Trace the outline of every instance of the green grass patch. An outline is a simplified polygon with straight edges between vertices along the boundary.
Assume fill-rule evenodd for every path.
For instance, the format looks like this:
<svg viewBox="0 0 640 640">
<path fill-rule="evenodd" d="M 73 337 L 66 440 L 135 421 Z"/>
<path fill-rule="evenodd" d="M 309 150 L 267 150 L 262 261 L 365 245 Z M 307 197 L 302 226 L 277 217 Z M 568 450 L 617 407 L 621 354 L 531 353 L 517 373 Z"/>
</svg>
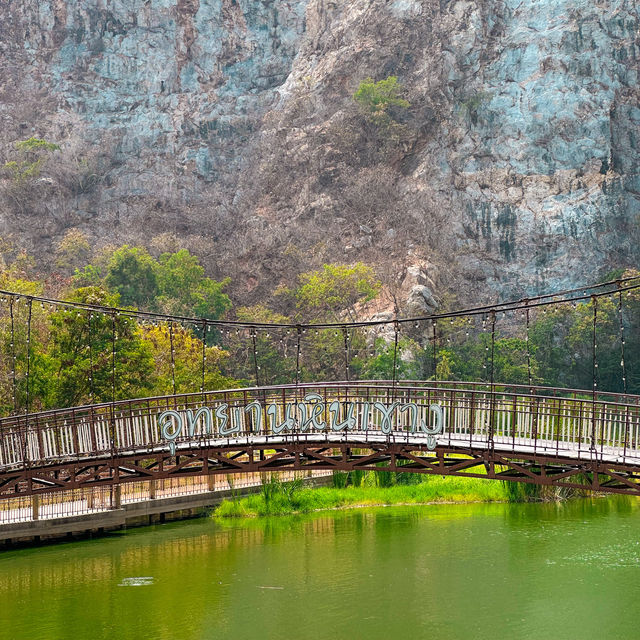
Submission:
<svg viewBox="0 0 640 640">
<path fill-rule="evenodd" d="M 214 513 L 214 517 L 239 517 L 281 515 L 295 513 L 307 513 L 320 510 L 361 506 L 436 503 L 441 502 L 484 502 L 509 501 L 509 496 L 503 483 L 471 478 L 428 476 L 419 476 L 419 481 L 411 484 L 393 484 L 389 486 L 378 486 L 375 475 L 370 473 L 360 480 L 359 487 L 354 485 L 310 488 L 302 486 L 301 482 L 280 483 L 275 474 L 264 483 L 260 493 L 238 499 L 222 501 Z"/>
</svg>

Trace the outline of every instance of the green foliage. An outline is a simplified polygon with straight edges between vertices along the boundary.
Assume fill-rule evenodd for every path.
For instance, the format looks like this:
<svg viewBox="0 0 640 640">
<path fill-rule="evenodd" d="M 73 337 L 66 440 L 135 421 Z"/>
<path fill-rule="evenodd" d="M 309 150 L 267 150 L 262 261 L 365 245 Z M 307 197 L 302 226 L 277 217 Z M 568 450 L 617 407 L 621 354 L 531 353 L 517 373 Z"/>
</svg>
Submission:
<svg viewBox="0 0 640 640">
<path fill-rule="evenodd" d="M 125 245 L 112 252 L 107 265 L 104 285 L 111 291 L 120 295 L 123 304 L 153 310 L 161 311 L 168 314 L 213 319 L 219 319 L 231 308 L 231 302 L 228 296 L 223 290 L 231 281 L 227 278 L 220 282 L 204 276 L 204 269 L 199 263 L 198 258 L 185 249 L 172 253 L 163 253 L 157 262 L 144 248 Z M 95 284 L 102 272 L 100 266 L 89 265 L 82 270 L 77 269 L 73 280 L 78 284 Z"/>
<path fill-rule="evenodd" d="M 197 257 L 192 255 L 185 249 L 182 249 L 175 253 L 165 253 L 161 255 L 158 261 L 160 265 L 158 272 L 158 286 L 163 295 L 169 298 L 180 299 L 186 289 L 190 289 L 197 286 L 204 276 L 204 269 L 199 263 Z"/>
<path fill-rule="evenodd" d="M 158 300 L 159 306 L 167 313 L 213 319 L 220 319 L 231 307 L 231 300 L 222 290 L 230 283 L 229 277 L 219 282 L 204 276 L 204 269 L 199 263 L 198 258 L 184 248 L 175 253 L 166 253 L 161 255 L 158 261 L 157 282 L 160 296 Z"/>
<path fill-rule="evenodd" d="M 303 487 L 304 482 L 302 476 L 297 476 L 291 481 L 283 482 L 277 473 L 263 474 L 260 495 L 261 500 L 260 515 L 274 515 L 289 512 L 296 509 L 299 504 L 298 497 Z M 221 507 L 226 516 L 237 515 L 232 508 L 230 512 L 225 512 L 226 508 L 223 503 Z M 246 513 L 250 510 L 244 505 L 238 510 Z M 245 500 L 233 500 L 242 504 Z"/>
<path fill-rule="evenodd" d="M 451 380 L 454 378 L 453 373 L 453 355 L 450 351 L 443 349 L 438 352 L 436 364 L 436 379 L 441 380 Z"/>
<path fill-rule="evenodd" d="M 273 500 L 275 496 L 281 494 L 281 484 L 276 474 L 270 474 L 262 477 L 261 492 L 266 505 L 269 506 Z"/>
<path fill-rule="evenodd" d="M 133 319 L 119 315 L 92 314 L 72 309 L 62 309 L 49 314 L 50 326 L 49 348 L 43 355 L 43 366 L 49 377 L 49 383 L 44 391 L 43 404 L 46 408 L 75 406 L 89 401 L 92 381 L 95 402 L 111 401 L 115 381 L 115 399 L 123 399 L 148 395 L 152 388 L 154 364 L 149 345 L 143 341 L 136 323 Z M 73 302 L 114 306 L 118 306 L 118 298 L 97 287 L 87 287 L 73 290 L 67 298 Z M 115 323 L 115 376 L 112 376 L 112 340 Z"/>
<path fill-rule="evenodd" d="M 342 488 L 346 487 L 349 479 L 348 473 L 338 471 L 334 471 L 332 475 L 332 486 L 335 488 Z"/>
<path fill-rule="evenodd" d="M 459 102 L 460 113 L 469 119 L 473 124 L 477 124 L 477 118 L 478 112 L 482 106 L 490 101 L 492 97 L 490 93 L 480 91 L 469 95 Z"/>
<path fill-rule="evenodd" d="M 29 161 L 25 160 L 19 161 L 12 160 L 5 163 L 4 168 L 9 174 L 14 181 L 19 183 L 24 182 L 30 179 L 39 177 L 43 159 L 41 158 L 34 161 Z"/>
<path fill-rule="evenodd" d="M 377 486 L 385 488 L 390 487 L 396 484 L 396 474 L 393 472 L 385 470 L 382 470 L 375 472 L 375 477 Z"/>
<path fill-rule="evenodd" d="M 295 380 L 296 356 L 295 338 L 292 334 L 282 330 L 276 331 L 261 330 L 256 332 L 255 343 L 256 347 L 255 362 L 252 341 L 245 335 L 237 335 L 233 332 L 224 338 L 225 347 L 232 353 L 233 374 L 236 378 L 254 381 L 256 363 L 258 368 L 258 377 L 261 385 L 287 384 Z M 257 305 L 250 307 L 241 307 L 236 310 L 237 320 L 248 322 L 283 323 L 290 322 L 287 317 L 272 311 L 263 305 Z"/>
<path fill-rule="evenodd" d="M 0 409 L 4 414 L 13 413 L 13 349 L 16 357 L 16 401 L 18 410 L 24 409 L 26 401 L 26 368 L 29 360 L 30 410 L 71 406 L 89 402 L 92 383 L 96 402 L 110 401 L 112 397 L 112 363 L 111 359 L 112 317 L 101 313 L 93 314 L 90 324 L 88 312 L 66 309 L 53 309 L 47 314 L 44 305 L 33 304 L 30 349 L 26 348 L 27 300 L 23 298 L 14 304 L 14 347 L 12 347 L 10 318 L 7 307 L 0 310 L 0 366 L 5 375 L 0 378 Z M 214 318 L 229 307 L 230 299 L 220 290 L 228 281 L 218 283 L 205 277 L 197 260 L 184 251 L 165 256 L 160 265 L 144 249 L 126 246 L 111 251 L 103 262 L 76 267 L 72 282 L 74 288 L 66 294 L 69 301 L 108 306 L 123 306 L 122 294 L 129 302 L 146 303 L 148 308 L 156 308 L 161 297 L 160 279 L 166 294 L 181 295 L 181 302 L 165 296 L 163 301 L 172 300 L 175 306 L 193 304 L 195 312 Z M 212 330 L 203 336 L 201 327 L 174 326 L 175 369 L 172 368 L 168 327 L 140 326 L 134 319 L 116 315 L 115 399 L 119 399 L 172 393 L 174 375 L 177 392 L 187 392 L 199 389 L 202 383 L 202 338 L 207 339 L 204 385 L 207 390 L 238 387 L 238 381 L 223 372 L 229 353 L 212 344 L 215 334 Z M 9 265 L 0 262 L 0 288 L 31 296 L 42 295 L 44 284 L 27 278 L 33 270 L 33 260 L 22 251 Z M 77 230 L 70 230 L 59 244 L 57 254 L 59 265 L 67 270 L 86 259 L 89 247 L 86 236 Z"/>
<path fill-rule="evenodd" d="M 352 486 L 356 487 L 360 487 L 363 483 L 365 475 L 365 471 L 361 469 L 356 469 L 353 471 L 349 472 L 349 482 Z"/>
<path fill-rule="evenodd" d="M 478 502 L 507 501 L 507 496 L 503 483 L 493 482 L 475 478 L 450 477 L 442 478 L 438 476 L 424 477 L 419 481 L 412 480 L 410 483 L 392 482 L 390 486 L 380 486 L 376 483 L 374 475 L 380 472 L 367 472 L 366 479 L 358 486 L 302 488 L 287 496 L 276 484 L 268 489 L 269 497 L 265 499 L 264 490 L 259 494 L 253 495 L 233 501 L 225 501 L 214 511 L 214 517 L 236 517 L 274 515 L 282 515 L 294 513 L 306 513 L 317 510 L 338 508 L 353 505 L 367 506 L 401 504 L 419 504 L 443 502 Z"/>
<path fill-rule="evenodd" d="M 481 333 L 478 337 L 466 340 L 460 344 L 438 352 L 438 368 L 440 373 L 443 367 L 441 360 L 446 358 L 446 366 L 450 372 L 450 378 L 437 376 L 441 379 L 452 379 L 486 381 L 491 379 L 491 371 L 493 367 L 493 379 L 500 382 L 514 384 L 526 384 L 528 380 L 528 373 L 526 357 L 526 342 L 519 338 L 511 338 L 503 337 L 498 333 L 495 339 L 493 347 L 493 362 L 491 356 L 491 337 L 488 333 Z"/>
<path fill-rule="evenodd" d="M 341 380 L 347 378 L 347 365 L 349 370 L 348 378 L 353 379 L 361 377 L 364 360 L 363 355 L 366 345 L 365 337 L 361 331 L 351 330 L 347 332 L 346 350 L 345 346 L 345 335 L 343 331 L 327 328 L 303 333 L 302 346 L 301 376 L 304 381 L 323 380 Z"/>
<path fill-rule="evenodd" d="M 101 284 L 103 278 L 102 275 L 102 270 L 100 266 L 90 264 L 81 268 L 76 266 L 72 279 L 72 283 L 75 287 L 98 286 Z"/>
<path fill-rule="evenodd" d="M 372 268 L 360 262 L 351 265 L 337 264 L 325 264 L 322 269 L 301 274 L 299 278 L 299 286 L 294 293 L 298 308 L 305 318 L 312 318 L 339 319 L 344 312 L 351 318 L 355 317 L 355 306 L 373 299 L 378 295 L 381 285 Z"/>
<path fill-rule="evenodd" d="M 157 265 L 146 249 L 125 245 L 114 251 L 109 262 L 105 282 L 109 290 L 118 294 L 123 305 L 142 307 L 149 306 L 159 293 L 157 274 Z"/>
<path fill-rule="evenodd" d="M 32 137 L 27 140 L 16 142 L 14 146 L 18 151 L 26 153 L 30 152 L 47 151 L 52 152 L 50 151 L 60 150 L 60 148 L 57 144 L 51 143 L 43 139 Z"/>
<path fill-rule="evenodd" d="M 153 384 L 154 393 L 160 395 L 173 395 L 174 381 L 176 393 L 186 393 L 201 389 L 202 383 L 202 339 L 194 338 L 193 333 L 178 325 L 174 325 L 172 329 L 166 324 L 158 326 L 146 326 L 141 329 L 141 335 L 151 351 L 154 363 Z M 216 346 L 205 346 L 206 363 L 205 364 L 204 389 L 211 390 L 237 387 L 237 381 L 222 374 L 229 353 Z M 174 351 L 173 364 L 171 356 L 172 342 Z"/>
<path fill-rule="evenodd" d="M 593 383 L 593 328 L 594 302 L 578 303 L 575 308 L 567 305 L 548 310 L 539 314 L 531 329 L 531 348 L 539 370 L 539 377 L 548 385 L 590 390 Z M 625 389 L 622 377 L 622 351 L 618 302 L 616 298 L 599 298 L 597 302 L 596 349 L 598 366 L 596 371 L 597 387 L 601 391 L 621 392 Z M 640 393 L 640 375 L 635 364 L 640 360 L 640 295 L 636 290 L 623 295 L 623 321 L 625 336 L 625 351 L 628 391 L 632 393 Z"/>
<path fill-rule="evenodd" d="M 420 348 L 417 343 L 407 338 L 401 338 L 398 342 L 397 350 L 394 354 L 394 343 L 387 343 L 383 338 L 376 338 L 374 350 L 364 364 L 362 376 L 365 379 L 394 380 L 394 360 L 396 369 L 395 379 L 415 380 L 419 377 Z"/>
<path fill-rule="evenodd" d="M 408 101 L 401 97 L 402 87 L 396 76 L 390 76 L 375 83 L 370 77 L 361 82 L 353 97 L 367 118 L 380 127 L 388 127 L 395 122 L 394 114 L 406 109 L 411 105 Z"/>
<path fill-rule="evenodd" d="M 17 142 L 13 145 L 18 153 L 17 158 L 6 162 L 4 166 L 5 170 L 15 182 L 20 183 L 26 182 L 30 179 L 39 177 L 41 169 L 49 154 L 61 148 L 57 145 L 38 138 L 32 137 L 26 140 Z"/>
<path fill-rule="evenodd" d="M 593 382 L 593 316 L 597 310 L 597 389 L 621 393 L 625 386 L 622 379 L 619 300 L 617 294 L 591 301 L 530 310 L 529 341 L 523 318 L 500 313 L 493 342 L 489 323 L 479 318 L 458 318 L 438 323 L 434 358 L 434 340 L 430 327 L 403 325 L 394 359 L 394 343 L 379 337 L 371 346 L 371 336 L 359 328 L 344 330 L 333 328 L 302 330 L 280 328 L 202 333 L 202 326 L 197 324 L 184 328 L 174 323 L 175 370 L 172 365 L 168 326 L 137 325 L 132 319 L 118 317 L 116 398 L 173 393 L 174 378 L 177 392 L 198 391 L 201 385 L 203 338 L 206 357 L 205 386 L 208 390 L 252 384 L 257 376 L 260 385 L 291 383 L 296 378 L 297 343 L 300 339 L 299 381 L 357 379 L 428 379 L 488 382 L 492 373 L 495 384 L 528 384 L 530 373 L 533 384 L 590 390 Z M 16 403 L 19 410 L 25 408 L 27 361 L 30 368 L 30 410 L 83 403 L 89 400 L 89 343 L 92 351 L 96 399 L 111 400 L 111 317 L 96 313 L 89 337 L 86 313 L 59 309 L 50 314 L 34 304 L 30 351 L 26 345 L 27 302 L 23 297 L 14 307 L 15 334 L 12 348 L 8 307 L 0 308 L 0 411 L 13 412 L 13 348 L 16 353 Z M 154 258 L 143 248 L 124 246 L 94 258 L 95 264 L 81 266 L 88 253 L 88 242 L 83 233 L 71 229 L 59 245 L 57 256 L 67 271 L 76 266 L 68 299 L 107 305 L 137 304 L 149 310 L 164 310 L 170 313 L 220 318 L 230 309 L 231 301 L 223 290 L 229 280 L 218 282 L 206 277 L 198 259 L 183 249 Z M 359 262 L 354 265 L 332 264 L 300 276 L 299 286 L 290 293 L 300 315 L 293 320 L 262 305 L 237 309 L 238 321 L 289 324 L 301 320 L 344 321 L 363 316 L 363 304 L 376 296 L 381 288 L 371 268 Z M 34 279 L 34 259 L 6 244 L 0 246 L 0 288 L 29 296 L 42 294 L 45 284 Z M 622 310 L 628 392 L 640 393 L 640 305 L 640 291 L 624 292 Z"/>
<path fill-rule="evenodd" d="M 508 502 L 515 503 L 531 501 L 540 498 L 542 487 L 538 485 L 518 482 L 503 481 L 503 485 Z"/>
</svg>

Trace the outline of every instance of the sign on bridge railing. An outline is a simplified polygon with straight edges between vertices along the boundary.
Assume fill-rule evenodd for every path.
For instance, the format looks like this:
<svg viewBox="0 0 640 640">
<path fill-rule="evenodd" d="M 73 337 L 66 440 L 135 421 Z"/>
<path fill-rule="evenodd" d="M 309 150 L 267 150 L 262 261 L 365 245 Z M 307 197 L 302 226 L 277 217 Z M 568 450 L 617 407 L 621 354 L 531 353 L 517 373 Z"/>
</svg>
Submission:
<svg viewBox="0 0 640 640">
<path fill-rule="evenodd" d="M 258 435 L 277 435 L 283 433 L 299 433 L 379 430 L 387 436 L 397 427 L 399 418 L 408 419 L 408 428 L 411 433 L 421 432 L 425 434 L 427 447 L 432 450 L 437 446 L 435 436 L 443 432 L 443 411 L 441 405 L 433 403 L 427 408 L 433 419 L 425 420 L 425 406 L 412 402 L 357 402 L 333 400 L 328 404 L 319 393 L 308 393 L 302 401 L 282 403 L 271 402 L 265 406 L 258 399 L 241 406 L 231 406 L 225 402 L 214 407 L 202 407 L 198 409 L 166 410 L 158 414 L 158 422 L 163 438 L 169 443 L 170 453 L 175 454 L 176 440 L 203 435 L 209 435 L 227 438 L 248 431 Z"/>
</svg>

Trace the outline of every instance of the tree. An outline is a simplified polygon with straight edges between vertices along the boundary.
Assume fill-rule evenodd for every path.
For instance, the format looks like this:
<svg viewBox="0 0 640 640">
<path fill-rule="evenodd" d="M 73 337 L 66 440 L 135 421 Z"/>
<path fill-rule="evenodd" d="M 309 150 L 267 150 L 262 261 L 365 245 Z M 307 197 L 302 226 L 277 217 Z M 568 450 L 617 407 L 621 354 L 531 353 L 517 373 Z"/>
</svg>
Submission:
<svg viewBox="0 0 640 640">
<path fill-rule="evenodd" d="M 406 109 L 410 106 L 409 102 L 401 97 L 402 87 L 396 76 L 390 76 L 385 79 L 375 82 L 370 78 L 365 79 L 359 86 L 354 95 L 354 99 L 368 119 L 380 127 L 389 127 L 395 123 L 394 112 Z"/>
<path fill-rule="evenodd" d="M 204 277 L 204 269 L 199 263 L 198 258 L 185 249 L 181 249 L 174 253 L 164 253 L 159 257 L 158 284 L 161 294 L 167 298 L 188 302 L 192 290 L 196 288 Z"/>
<path fill-rule="evenodd" d="M 174 324 L 172 330 L 168 324 L 159 326 L 143 327 L 142 334 L 145 344 L 149 346 L 155 365 L 153 393 L 159 395 L 173 395 L 173 380 L 175 375 L 176 393 L 187 393 L 198 391 L 202 385 L 202 339 L 197 338 L 182 326 Z M 224 375 L 221 370 L 230 353 L 216 346 L 205 347 L 205 365 L 204 390 L 210 390 L 232 388 L 238 385 L 235 380 Z M 172 342 L 174 351 L 174 369 L 171 359 L 171 350 Z"/>
<path fill-rule="evenodd" d="M 72 280 L 73 285 L 77 288 L 91 286 L 99 286 L 102 282 L 102 270 L 98 265 L 89 264 L 81 268 L 76 267 Z"/>
<path fill-rule="evenodd" d="M 16 401 L 18 410 L 25 408 L 27 383 L 26 372 L 29 359 L 29 375 L 30 409 L 38 406 L 38 390 L 44 378 L 40 360 L 40 355 L 47 338 L 47 329 L 43 311 L 40 305 L 34 304 L 29 305 L 29 296 L 36 296 L 42 294 L 44 284 L 29 277 L 33 264 L 33 259 L 22 250 L 12 262 L 0 271 L 0 289 L 11 291 L 22 295 L 14 297 L 3 297 L 0 303 L 0 411 L 6 414 L 13 413 L 14 371 L 16 386 Z M 27 345 L 27 325 L 29 313 L 29 306 L 31 306 L 31 331 L 28 349 Z M 11 312 L 13 313 L 13 329 L 12 331 Z"/>
<path fill-rule="evenodd" d="M 373 357 L 369 358 L 365 364 L 363 378 L 370 379 L 390 380 L 397 379 L 413 380 L 418 378 L 419 360 L 418 354 L 420 350 L 419 346 L 413 341 L 407 338 L 399 338 L 396 351 L 393 343 L 389 343 L 381 337 L 375 340 Z M 394 363 L 395 365 L 395 376 L 394 373 Z"/>
<path fill-rule="evenodd" d="M 119 294 L 121 303 L 126 306 L 148 307 L 155 299 L 158 293 L 157 270 L 157 264 L 144 248 L 125 245 L 113 252 L 109 261 L 105 280 L 105 284 L 110 291 Z"/>
<path fill-rule="evenodd" d="M 113 399 L 113 385 L 115 381 L 115 400 L 149 395 L 152 389 L 154 365 L 151 351 L 148 344 L 144 343 L 138 326 L 132 318 L 120 314 L 115 315 L 72 309 L 61 309 L 50 314 L 50 330 L 49 347 L 44 356 L 44 365 L 49 375 L 49 386 L 45 393 L 44 404 L 47 408 L 74 406 L 90 401 L 92 387 L 95 402 L 105 402 Z M 111 306 L 119 306 L 118 295 L 109 295 L 105 290 L 98 287 L 86 287 L 73 290 L 67 299 L 72 302 Z M 115 372 L 113 368 L 112 346 L 114 323 L 115 327 Z"/>
<path fill-rule="evenodd" d="M 26 140 L 16 142 L 14 146 L 17 152 L 16 158 L 5 163 L 4 168 L 16 183 L 22 183 L 28 180 L 39 177 L 41 168 L 51 152 L 59 150 L 59 146 L 55 144 L 39 138 L 32 137 Z"/>
<path fill-rule="evenodd" d="M 566 305 L 539 312 L 532 325 L 530 333 L 531 349 L 540 367 L 541 377 L 547 385 L 589 390 L 593 387 L 594 365 L 593 357 L 594 341 L 593 327 L 594 313 L 594 300 L 579 303 L 574 307 Z M 623 392 L 625 388 L 623 377 L 622 338 L 620 328 L 620 298 L 616 294 L 597 298 L 596 304 L 596 367 L 595 373 L 598 391 Z M 640 360 L 640 294 L 636 289 L 622 294 L 622 318 L 625 342 L 624 356 L 627 392 L 640 393 L 640 377 L 636 365 Z M 638 272 L 628 271 L 624 276 L 633 276 Z"/>
<path fill-rule="evenodd" d="M 204 269 L 199 263 L 199 259 L 184 248 L 175 253 L 166 253 L 161 255 L 159 259 L 158 276 L 158 285 L 161 298 L 158 303 L 166 311 L 177 315 L 192 316 L 203 318 L 218 319 L 231 308 L 231 300 L 222 290 L 230 283 L 229 277 L 220 282 L 204 276 Z"/>
<path fill-rule="evenodd" d="M 358 261 L 355 265 L 332 264 L 325 264 L 322 269 L 301 274 L 299 278 L 300 286 L 294 291 L 297 307 L 306 319 L 319 318 L 337 321 L 343 318 L 345 314 L 352 320 L 356 319 L 356 306 L 375 298 L 380 291 L 381 285 L 377 279 L 372 268 Z"/>
<path fill-rule="evenodd" d="M 261 385 L 289 384 L 296 379 L 296 340 L 295 331 L 277 329 L 261 329 L 256 331 L 255 339 L 256 353 L 253 358 L 253 340 L 250 334 L 245 331 L 243 335 L 230 331 L 224 342 L 233 355 L 232 359 L 234 366 L 233 373 L 235 377 L 254 382 L 256 375 L 256 365 L 258 369 L 258 380 Z M 258 322 L 280 324 L 290 323 L 289 318 L 275 312 L 263 305 L 256 305 L 251 307 L 241 307 L 236 310 L 237 319 L 244 322 Z"/>
</svg>

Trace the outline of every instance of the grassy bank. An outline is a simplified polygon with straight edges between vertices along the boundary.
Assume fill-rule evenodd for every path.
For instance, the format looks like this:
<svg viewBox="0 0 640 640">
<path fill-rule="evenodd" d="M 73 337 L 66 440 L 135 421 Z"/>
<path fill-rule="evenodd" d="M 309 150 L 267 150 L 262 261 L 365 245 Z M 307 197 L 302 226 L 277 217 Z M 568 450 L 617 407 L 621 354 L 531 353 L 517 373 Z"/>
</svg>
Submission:
<svg viewBox="0 0 640 640">
<path fill-rule="evenodd" d="M 275 474 L 265 478 L 260 493 L 222 502 L 213 514 L 217 517 L 244 517 L 306 513 L 318 510 L 362 506 L 433 503 L 442 502 L 470 502 L 523 501 L 536 492 L 526 485 L 518 485 L 472 478 L 429 476 L 418 476 L 411 474 L 390 474 L 381 478 L 381 474 L 367 473 L 355 479 L 348 474 L 334 474 L 333 486 L 312 488 L 304 486 L 301 479 L 288 483 L 281 483 Z"/>
</svg>

